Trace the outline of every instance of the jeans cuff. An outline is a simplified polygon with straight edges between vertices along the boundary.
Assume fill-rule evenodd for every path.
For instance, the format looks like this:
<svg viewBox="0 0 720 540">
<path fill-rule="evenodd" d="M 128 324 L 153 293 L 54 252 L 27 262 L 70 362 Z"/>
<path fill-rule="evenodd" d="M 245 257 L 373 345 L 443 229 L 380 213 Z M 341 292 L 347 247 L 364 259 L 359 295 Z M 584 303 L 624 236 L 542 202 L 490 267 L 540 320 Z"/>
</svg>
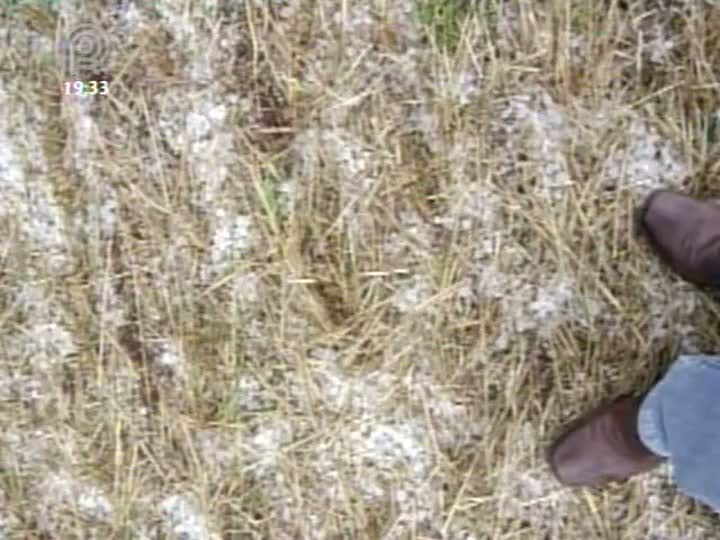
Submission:
<svg viewBox="0 0 720 540">
<path fill-rule="evenodd" d="M 667 442 L 662 417 L 662 412 L 658 389 L 662 381 L 647 394 L 640 406 L 637 423 L 638 433 L 641 440 L 646 447 L 654 454 L 667 458 L 670 454 L 667 447 Z"/>
</svg>

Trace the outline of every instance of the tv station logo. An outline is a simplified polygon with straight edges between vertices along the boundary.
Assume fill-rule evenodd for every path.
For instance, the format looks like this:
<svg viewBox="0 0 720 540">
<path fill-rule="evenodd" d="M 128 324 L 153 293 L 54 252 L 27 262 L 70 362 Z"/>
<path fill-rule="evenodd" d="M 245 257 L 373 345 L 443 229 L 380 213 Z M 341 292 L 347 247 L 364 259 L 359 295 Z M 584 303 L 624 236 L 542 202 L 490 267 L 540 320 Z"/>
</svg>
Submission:
<svg viewBox="0 0 720 540">
<path fill-rule="evenodd" d="M 63 73 L 68 76 L 75 77 L 103 72 L 108 65 L 110 56 L 110 46 L 107 33 L 93 24 L 82 23 L 71 28 L 66 38 L 59 41 L 56 46 Z"/>
<path fill-rule="evenodd" d="M 104 22 L 80 21 L 70 24 L 61 13 L 61 0 L 0 0 L 0 17 L 7 19 L 22 18 L 24 14 L 48 10 L 56 19 L 58 25 L 52 45 L 58 67 L 67 78 L 81 79 L 90 76 L 106 73 L 109 63 L 112 43 L 113 27 L 119 24 L 122 18 L 129 10 L 129 0 L 114 0 L 108 13 L 110 18 L 103 17 Z M 32 54 L 44 50 L 48 47 L 39 41 L 48 39 L 35 33 L 22 30 L 22 26 L 11 20 L 6 30 L 5 43 L 8 47 L 19 41 L 25 41 Z M 152 8 L 153 0 L 135 0 L 134 4 L 139 9 Z"/>
</svg>

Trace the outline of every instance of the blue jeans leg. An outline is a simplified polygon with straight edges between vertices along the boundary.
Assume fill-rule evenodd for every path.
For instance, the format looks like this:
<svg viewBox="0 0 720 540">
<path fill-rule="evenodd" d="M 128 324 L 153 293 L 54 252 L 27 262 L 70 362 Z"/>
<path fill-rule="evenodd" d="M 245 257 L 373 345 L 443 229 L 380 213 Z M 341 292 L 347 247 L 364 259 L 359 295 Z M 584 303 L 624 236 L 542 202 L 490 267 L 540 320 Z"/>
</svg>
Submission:
<svg viewBox="0 0 720 540">
<path fill-rule="evenodd" d="M 658 384 L 653 387 L 641 404 L 638 419 L 638 429 L 641 440 L 653 453 L 668 458 L 672 466 L 674 479 L 681 491 L 704 502 L 720 512 L 720 356 L 693 356 L 683 355 L 678 358 Z"/>
</svg>

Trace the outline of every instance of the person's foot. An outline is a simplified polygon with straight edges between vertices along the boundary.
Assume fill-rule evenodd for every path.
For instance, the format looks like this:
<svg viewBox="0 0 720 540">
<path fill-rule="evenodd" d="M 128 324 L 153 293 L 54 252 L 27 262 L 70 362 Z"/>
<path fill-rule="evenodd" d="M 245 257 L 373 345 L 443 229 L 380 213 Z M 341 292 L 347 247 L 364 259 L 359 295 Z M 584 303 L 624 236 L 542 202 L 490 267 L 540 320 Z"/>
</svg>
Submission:
<svg viewBox="0 0 720 540">
<path fill-rule="evenodd" d="M 638 414 L 642 398 L 624 397 L 611 403 L 600 406 L 581 419 L 549 447 L 546 457 L 553 473 L 561 483 L 572 486 L 597 486 L 615 480 L 623 480 L 640 473 L 648 471 L 661 463 L 663 458 L 652 453 L 644 446 L 639 437 L 637 425 Z"/>
<path fill-rule="evenodd" d="M 720 205 L 714 202 L 699 200 L 663 189 L 651 193 L 639 210 L 638 223 L 640 230 L 646 237 L 655 253 L 678 274 L 689 282 L 702 286 L 720 287 Z"/>
</svg>

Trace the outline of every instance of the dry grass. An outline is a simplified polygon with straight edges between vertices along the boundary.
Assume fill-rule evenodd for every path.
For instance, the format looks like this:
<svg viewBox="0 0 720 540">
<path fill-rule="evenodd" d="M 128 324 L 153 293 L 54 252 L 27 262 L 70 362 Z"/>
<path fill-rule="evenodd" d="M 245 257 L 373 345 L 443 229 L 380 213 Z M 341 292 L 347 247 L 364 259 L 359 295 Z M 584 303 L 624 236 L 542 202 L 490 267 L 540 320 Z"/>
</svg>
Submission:
<svg viewBox="0 0 720 540">
<path fill-rule="evenodd" d="M 666 469 L 602 490 L 567 490 L 553 482 L 541 452 L 568 420 L 603 400 L 648 387 L 679 350 L 713 352 L 718 343 L 717 304 L 663 270 L 631 233 L 632 211 L 648 190 L 663 186 L 709 196 L 718 194 L 716 171 L 720 12 L 703 2 L 484 1 L 356 2 L 321 0 L 241 2 L 239 7 L 213 7 L 214 2 L 144 2 L 116 21 L 103 12 L 104 1 L 62 2 L 57 11 L 25 5 L 2 23 L 13 39 L 0 53 L 0 183 L 2 364 L 0 368 L 0 538 L 202 538 L 715 539 L 717 517 L 673 489 Z M 51 51 L 55 33 L 87 19 L 105 28 L 112 43 L 110 96 L 75 100 L 61 95 L 62 75 Z"/>
</svg>

